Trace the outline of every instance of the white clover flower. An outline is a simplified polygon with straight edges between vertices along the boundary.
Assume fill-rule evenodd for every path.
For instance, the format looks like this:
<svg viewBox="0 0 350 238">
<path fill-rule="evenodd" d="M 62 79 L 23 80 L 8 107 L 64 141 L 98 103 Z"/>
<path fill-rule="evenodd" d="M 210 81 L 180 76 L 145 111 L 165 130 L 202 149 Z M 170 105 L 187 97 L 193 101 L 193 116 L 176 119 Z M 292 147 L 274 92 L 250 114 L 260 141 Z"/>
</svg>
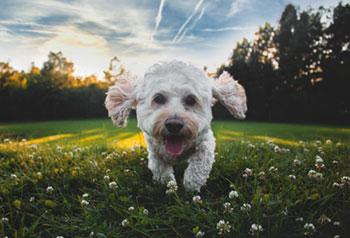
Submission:
<svg viewBox="0 0 350 238">
<path fill-rule="evenodd" d="M 253 170 L 249 168 L 247 168 L 243 171 L 249 176 L 251 176 L 253 174 Z"/>
<path fill-rule="evenodd" d="M 231 209 L 231 204 L 227 202 L 223 204 L 224 209 L 224 213 L 230 213 L 228 214 L 232 213 L 233 209 L 232 207 Z"/>
<path fill-rule="evenodd" d="M 201 204 L 202 202 L 201 198 L 198 194 L 196 197 L 195 195 L 192 199 L 194 203 Z"/>
<path fill-rule="evenodd" d="M 276 145 L 274 148 L 274 152 L 276 153 L 280 153 L 281 151 L 280 147 Z"/>
<path fill-rule="evenodd" d="M 333 160 L 332 162 L 335 166 L 336 165 L 339 163 L 337 160 Z"/>
<path fill-rule="evenodd" d="M 273 173 L 277 174 L 278 172 L 278 168 L 277 168 L 273 166 L 272 165 L 269 169 L 270 172 Z"/>
<path fill-rule="evenodd" d="M 46 190 L 47 193 L 51 194 L 54 190 L 55 189 L 51 186 L 48 186 Z"/>
<path fill-rule="evenodd" d="M 132 212 L 136 209 L 132 206 L 130 206 L 128 209 L 129 212 Z"/>
<path fill-rule="evenodd" d="M 320 169 L 320 168 L 324 168 L 325 167 L 323 159 L 319 156 L 317 154 L 316 158 L 316 162 L 315 166 Z"/>
<path fill-rule="evenodd" d="M 149 210 L 148 209 L 144 209 L 143 212 L 144 215 L 148 215 L 149 214 Z"/>
<path fill-rule="evenodd" d="M 106 171 L 107 174 L 111 172 L 110 171 L 112 170 L 108 169 Z"/>
<path fill-rule="evenodd" d="M 55 238 L 65 238 L 62 236 L 58 236 Z"/>
<path fill-rule="evenodd" d="M 117 142 L 119 141 L 115 139 L 113 142 L 115 144 L 119 143 Z"/>
<path fill-rule="evenodd" d="M 5 138 L 4 141 L 4 143 L 7 143 L 11 141 L 7 138 Z"/>
<path fill-rule="evenodd" d="M 5 222 L 9 222 L 9 219 L 5 217 L 4 217 L 0 219 L 2 220 L 0 221 Z"/>
<path fill-rule="evenodd" d="M 121 224 L 123 227 L 127 227 L 130 223 L 129 223 L 128 219 L 124 219 L 121 223 Z"/>
<path fill-rule="evenodd" d="M 342 145 L 339 141 L 337 144 L 336 142 L 336 147 L 338 147 L 342 146 Z"/>
<path fill-rule="evenodd" d="M 340 226 L 340 222 L 336 221 L 334 221 L 333 225 L 336 226 Z"/>
<path fill-rule="evenodd" d="M 123 158 L 126 157 L 127 153 L 128 152 L 124 151 L 123 150 L 122 155 Z"/>
<path fill-rule="evenodd" d="M 110 182 L 109 184 L 109 188 L 112 189 L 116 189 L 118 187 L 117 183 L 113 181 L 114 182 Z"/>
<path fill-rule="evenodd" d="M 86 198 L 90 195 L 86 193 L 85 193 L 81 196 L 84 198 Z"/>
<path fill-rule="evenodd" d="M 250 231 L 252 235 L 256 235 L 258 233 L 263 231 L 263 229 L 261 225 L 257 224 L 252 224 L 250 230 Z"/>
<path fill-rule="evenodd" d="M 264 180 L 265 178 L 265 172 L 261 171 L 263 172 L 259 172 L 258 177 L 259 175 L 259 179 Z"/>
<path fill-rule="evenodd" d="M 31 197 L 29 201 L 32 202 L 36 201 L 35 200 L 35 197 Z"/>
<path fill-rule="evenodd" d="M 315 226 L 311 223 L 306 223 L 304 226 L 304 235 L 312 235 L 316 230 Z"/>
<path fill-rule="evenodd" d="M 241 176 L 245 179 L 248 178 L 248 174 L 245 173 Z"/>
<path fill-rule="evenodd" d="M 290 176 L 289 174 L 288 178 L 291 180 L 295 180 L 296 178 L 296 176 L 291 174 Z"/>
<path fill-rule="evenodd" d="M 195 236 L 196 238 L 200 238 L 204 237 L 205 233 L 201 231 L 198 231 Z"/>
<path fill-rule="evenodd" d="M 219 230 L 218 234 L 221 235 L 229 233 L 231 230 L 231 225 L 229 225 L 229 222 L 225 222 L 224 220 L 220 220 L 217 224 L 217 229 Z"/>
<path fill-rule="evenodd" d="M 343 176 L 341 179 L 341 184 L 342 182 L 345 186 L 345 184 L 350 186 L 350 177 L 348 176 Z"/>
<path fill-rule="evenodd" d="M 298 221 L 302 222 L 303 221 L 303 217 L 298 217 L 300 218 L 296 218 L 297 223 Z"/>
<path fill-rule="evenodd" d="M 249 212 L 251 209 L 251 205 L 247 203 L 245 203 L 241 206 L 240 210 L 245 212 Z"/>
<path fill-rule="evenodd" d="M 13 180 L 17 179 L 17 175 L 16 174 L 12 174 L 11 173 L 10 178 Z"/>
<path fill-rule="evenodd" d="M 315 179 L 320 181 L 321 179 L 322 181 L 323 177 L 322 173 L 316 173 L 315 178 L 314 176 Z"/>
<path fill-rule="evenodd" d="M 342 186 L 338 183 L 334 182 L 333 185 L 333 187 L 340 187 Z"/>
<path fill-rule="evenodd" d="M 177 184 L 175 180 L 172 180 L 168 182 L 167 186 L 168 188 L 176 191 L 178 188 Z"/>
<path fill-rule="evenodd" d="M 106 175 L 102 178 L 106 181 L 109 181 L 110 179 L 111 178 L 107 175 Z"/>
<path fill-rule="evenodd" d="M 82 200 L 81 203 L 83 206 L 88 206 L 89 204 L 89 202 L 85 200 Z"/>
<path fill-rule="evenodd" d="M 178 188 L 177 184 L 175 180 L 172 180 L 168 182 L 167 187 L 170 189 L 166 190 L 166 194 L 168 195 L 172 194 L 176 192 Z"/>
<path fill-rule="evenodd" d="M 340 235 L 335 235 L 334 238 L 340 238 Z"/>
<path fill-rule="evenodd" d="M 332 142 L 329 138 L 327 141 L 326 139 L 326 144 L 328 145 L 332 144 Z"/>
<path fill-rule="evenodd" d="M 309 178 L 315 178 L 316 174 L 316 171 L 314 170 L 309 170 L 308 175 Z"/>
<path fill-rule="evenodd" d="M 293 165 L 296 167 L 300 166 L 301 165 L 301 161 L 297 159 L 294 159 L 293 161 Z"/>
<path fill-rule="evenodd" d="M 229 195 L 228 195 L 230 199 L 237 198 L 239 197 L 239 195 L 237 191 L 233 190 L 231 191 L 230 191 Z"/>
<path fill-rule="evenodd" d="M 248 144 L 248 149 L 254 149 L 255 147 L 256 146 L 252 144 Z"/>
<path fill-rule="evenodd" d="M 29 148 L 32 149 L 38 149 L 38 145 L 34 144 L 32 145 L 30 145 Z"/>
</svg>

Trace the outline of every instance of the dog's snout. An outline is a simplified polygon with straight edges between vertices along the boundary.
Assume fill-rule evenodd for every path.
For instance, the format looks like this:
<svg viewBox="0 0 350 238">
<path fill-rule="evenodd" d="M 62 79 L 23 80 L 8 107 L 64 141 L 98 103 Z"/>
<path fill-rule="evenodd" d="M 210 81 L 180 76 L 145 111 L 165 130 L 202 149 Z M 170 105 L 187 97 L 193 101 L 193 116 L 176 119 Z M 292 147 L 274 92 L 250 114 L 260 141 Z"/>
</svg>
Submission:
<svg viewBox="0 0 350 238">
<path fill-rule="evenodd" d="M 165 126 L 170 133 L 174 134 L 179 133 L 184 126 L 184 124 L 183 120 L 176 118 L 170 118 L 165 121 Z"/>
</svg>

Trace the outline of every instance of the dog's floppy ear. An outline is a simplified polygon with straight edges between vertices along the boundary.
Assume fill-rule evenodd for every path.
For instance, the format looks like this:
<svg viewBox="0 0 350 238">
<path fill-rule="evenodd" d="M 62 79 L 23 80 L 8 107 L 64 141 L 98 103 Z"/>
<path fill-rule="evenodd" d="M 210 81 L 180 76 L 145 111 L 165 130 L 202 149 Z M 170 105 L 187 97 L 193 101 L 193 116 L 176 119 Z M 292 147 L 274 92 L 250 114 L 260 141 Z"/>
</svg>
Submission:
<svg viewBox="0 0 350 238">
<path fill-rule="evenodd" d="M 212 89 L 212 93 L 214 98 L 214 102 L 215 104 L 215 99 L 225 106 L 231 114 L 237 119 L 245 119 L 245 114 L 247 110 L 247 101 L 245 91 L 243 87 L 236 81 L 230 76 L 230 74 L 225 71 L 216 79 L 214 79 L 214 84 Z"/>
<path fill-rule="evenodd" d="M 116 126 L 120 126 L 124 127 L 126 124 L 128 116 L 132 108 L 135 108 L 137 103 L 136 98 L 136 79 L 128 73 L 125 73 L 119 76 L 118 76 L 116 84 L 108 89 L 107 96 L 105 100 L 105 105 L 109 115 Z"/>
</svg>

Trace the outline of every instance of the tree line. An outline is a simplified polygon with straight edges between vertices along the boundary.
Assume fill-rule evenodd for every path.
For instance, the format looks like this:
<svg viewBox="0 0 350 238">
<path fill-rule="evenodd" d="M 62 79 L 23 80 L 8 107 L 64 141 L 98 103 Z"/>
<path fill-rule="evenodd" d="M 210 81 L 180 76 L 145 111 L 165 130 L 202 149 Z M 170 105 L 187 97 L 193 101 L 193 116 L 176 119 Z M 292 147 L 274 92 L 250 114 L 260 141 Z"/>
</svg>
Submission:
<svg viewBox="0 0 350 238">
<path fill-rule="evenodd" d="M 302 122 L 350 123 L 350 28 L 350 4 L 339 3 L 334 9 L 326 9 L 322 7 L 318 9 L 299 10 L 289 3 L 285 8 L 276 27 L 268 23 L 260 27 L 254 41 L 249 41 L 245 38 L 234 47 L 229 63 L 220 67 L 217 71 L 217 76 L 226 70 L 245 87 L 248 100 L 248 111 L 247 118 L 252 120 Z M 111 60 L 109 67 L 104 73 L 104 78 L 99 81 L 95 75 L 84 77 L 74 76 L 74 64 L 66 59 L 61 52 L 56 53 L 50 52 L 48 59 L 40 69 L 33 64 L 29 72 L 15 70 L 7 62 L 0 62 L 0 121 L 27 120 L 52 120 L 76 118 L 83 118 L 106 117 L 107 113 L 104 107 L 105 94 L 108 88 L 116 82 L 117 76 L 125 71 L 116 57 Z M 223 107 L 218 104 L 213 109 L 214 117 L 224 119 L 231 118 Z"/>
<path fill-rule="evenodd" d="M 104 80 L 98 80 L 96 76 L 92 75 L 84 78 L 74 76 L 74 64 L 66 59 L 61 52 L 56 53 L 50 52 L 47 60 L 43 65 L 41 69 L 32 64 L 31 69 L 27 72 L 14 70 L 8 63 L 0 62 L 0 121 L 44 120 L 55 120 L 77 118 L 87 118 L 106 117 L 107 113 L 104 107 L 105 94 L 109 86 L 114 85 L 117 75 L 124 72 L 124 67 L 116 68 L 115 64 L 119 61 L 116 57 L 112 59 L 108 70 L 104 71 Z"/>
<path fill-rule="evenodd" d="M 317 10 L 297 10 L 295 6 L 290 4 L 286 6 L 280 18 L 278 25 L 274 27 L 267 23 L 259 28 L 254 41 L 250 42 L 246 39 L 236 45 L 228 65 L 222 65 L 218 70 L 218 74 L 226 70 L 245 87 L 248 100 L 248 118 L 255 120 L 276 121 L 311 122 L 350 123 L 350 18 L 350 5 L 340 3 L 333 9 L 326 9 L 321 7 Z M 217 116 L 225 117 L 224 111 L 217 110 Z"/>
</svg>

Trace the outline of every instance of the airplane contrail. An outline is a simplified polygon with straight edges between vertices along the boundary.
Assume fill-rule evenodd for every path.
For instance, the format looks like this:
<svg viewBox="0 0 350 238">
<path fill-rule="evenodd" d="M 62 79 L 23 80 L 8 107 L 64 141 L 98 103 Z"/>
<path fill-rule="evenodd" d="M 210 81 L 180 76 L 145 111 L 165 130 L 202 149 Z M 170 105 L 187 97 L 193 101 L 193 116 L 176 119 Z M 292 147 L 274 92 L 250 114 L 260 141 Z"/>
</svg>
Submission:
<svg viewBox="0 0 350 238">
<path fill-rule="evenodd" d="M 197 12 L 203 1 L 204 0 L 199 0 L 199 1 L 195 7 L 193 12 L 192 13 L 187 19 L 183 25 L 181 27 L 174 38 L 172 42 L 173 42 L 173 43 L 177 41 L 181 33 L 184 29 L 186 26 Z"/>
<path fill-rule="evenodd" d="M 204 6 L 201 11 L 199 15 L 193 22 L 193 23 L 190 28 L 192 29 L 202 17 L 206 9 L 206 6 Z M 183 31 L 183 32 L 178 40 L 179 42 L 182 41 L 182 40 L 188 31 L 188 27 L 187 29 Z"/>
<path fill-rule="evenodd" d="M 160 23 L 162 19 L 162 13 L 164 5 L 164 4 L 166 0 L 162 0 L 160 1 L 160 5 L 159 7 L 157 16 L 155 20 L 156 20 L 156 24 L 153 32 L 151 36 L 151 40 L 153 41 L 154 40 L 154 36 L 156 33 L 158 29 Z"/>
</svg>

